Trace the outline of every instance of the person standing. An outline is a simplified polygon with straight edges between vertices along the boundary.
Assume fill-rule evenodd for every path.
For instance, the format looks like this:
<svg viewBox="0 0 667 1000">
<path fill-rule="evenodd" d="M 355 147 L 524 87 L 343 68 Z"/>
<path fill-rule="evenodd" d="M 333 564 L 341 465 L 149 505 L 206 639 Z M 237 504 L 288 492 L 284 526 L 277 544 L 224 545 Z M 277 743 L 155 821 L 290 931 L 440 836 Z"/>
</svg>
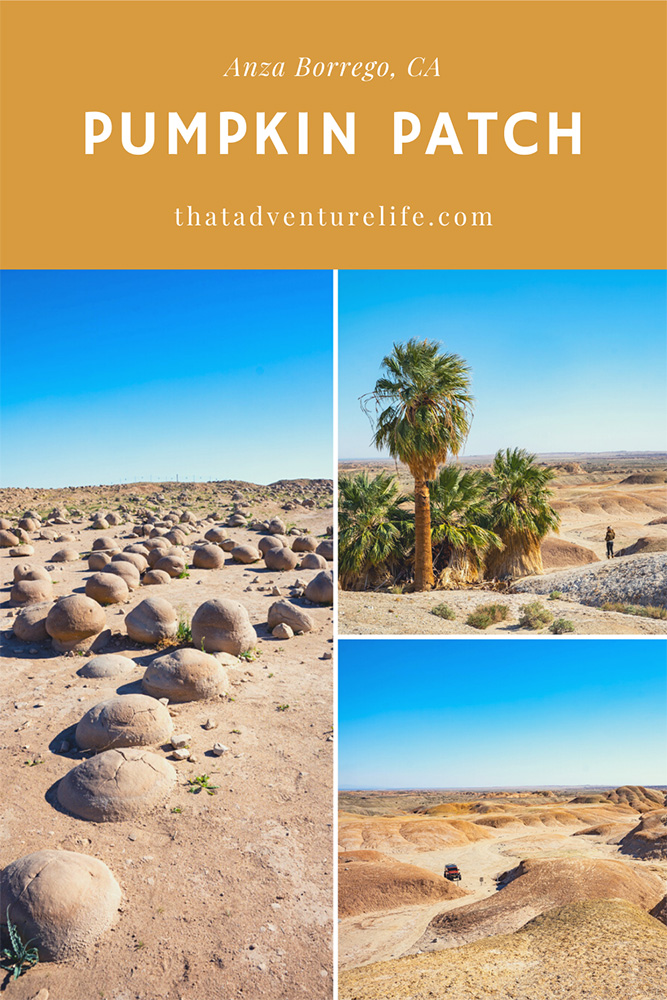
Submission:
<svg viewBox="0 0 667 1000">
<path fill-rule="evenodd" d="M 612 527 L 608 525 L 605 536 L 606 546 L 607 558 L 614 558 L 614 545 L 615 533 Z"/>
</svg>

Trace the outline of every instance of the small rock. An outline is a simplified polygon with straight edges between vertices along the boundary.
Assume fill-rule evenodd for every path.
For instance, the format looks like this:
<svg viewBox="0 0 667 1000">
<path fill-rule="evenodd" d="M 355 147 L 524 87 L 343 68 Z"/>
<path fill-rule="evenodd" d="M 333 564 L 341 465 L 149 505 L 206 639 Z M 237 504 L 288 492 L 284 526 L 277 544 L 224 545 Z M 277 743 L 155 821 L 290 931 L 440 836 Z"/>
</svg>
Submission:
<svg viewBox="0 0 667 1000">
<path fill-rule="evenodd" d="M 184 748 L 175 749 L 172 754 L 172 757 L 177 760 L 187 760 L 191 758 L 191 753 L 189 749 L 184 747 Z"/>
<path fill-rule="evenodd" d="M 279 587 L 274 586 L 271 592 L 272 596 L 278 596 L 276 597 L 282 596 L 282 592 Z"/>
<path fill-rule="evenodd" d="M 175 750 L 184 748 L 188 746 L 192 741 L 192 737 L 188 734 L 181 734 L 172 736 L 170 741 L 172 746 Z"/>
<path fill-rule="evenodd" d="M 214 719 L 208 718 L 202 727 L 206 730 L 211 730 L 217 727 L 217 721 L 213 720 Z"/>
<path fill-rule="evenodd" d="M 272 634 L 275 638 L 282 639 L 290 639 L 294 637 L 294 633 L 291 627 L 283 622 L 281 622 L 272 630 Z"/>
<path fill-rule="evenodd" d="M 60 743 L 59 750 L 60 753 L 68 753 L 71 748 L 70 742 L 64 740 Z"/>
<path fill-rule="evenodd" d="M 330 660 L 334 657 L 331 651 L 327 651 L 322 655 L 321 659 L 324 660 Z"/>
<path fill-rule="evenodd" d="M 217 756 L 222 756 L 230 748 L 218 742 L 213 745 L 213 753 Z"/>
</svg>

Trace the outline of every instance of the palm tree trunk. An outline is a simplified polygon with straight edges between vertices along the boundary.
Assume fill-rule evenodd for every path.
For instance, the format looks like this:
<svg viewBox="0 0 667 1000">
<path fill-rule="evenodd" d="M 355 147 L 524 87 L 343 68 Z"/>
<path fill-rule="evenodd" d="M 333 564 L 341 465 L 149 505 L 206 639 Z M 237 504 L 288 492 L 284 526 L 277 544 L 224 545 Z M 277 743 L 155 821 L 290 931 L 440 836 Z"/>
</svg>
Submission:
<svg viewBox="0 0 667 1000">
<path fill-rule="evenodd" d="M 428 591 L 433 587 L 434 581 L 432 558 L 431 533 L 430 495 L 426 479 L 415 479 L 415 591 Z"/>
</svg>

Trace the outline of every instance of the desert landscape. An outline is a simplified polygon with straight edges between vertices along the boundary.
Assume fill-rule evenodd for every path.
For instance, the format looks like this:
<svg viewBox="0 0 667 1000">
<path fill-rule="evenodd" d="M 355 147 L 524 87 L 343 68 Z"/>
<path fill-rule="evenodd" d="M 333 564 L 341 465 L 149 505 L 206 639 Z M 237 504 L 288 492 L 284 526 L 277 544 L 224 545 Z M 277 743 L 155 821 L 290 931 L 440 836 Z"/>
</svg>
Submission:
<svg viewBox="0 0 667 1000">
<path fill-rule="evenodd" d="M 664 971 L 667 954 L 667 797 L 664 787 L 626 786 L 530 789 L 410 790 L 394 792 L 352 791 L 339 793 L 339 993 L 341 1000 L 390 1000 L 395 997 L 425 1000 L 430 997 L 539 1000 L 592 997 L 656 1000 L 664 996 Z M 461 881 L 444 879 L 445 864 L 459 866 Z"/>
<path fill-rule="evenodd" d="M 64 489 L 0 489 L 3 811 L 0 820 L 3 945 L 14 958 L 4 965 L 10 995 L 18 1000 L 229 1000 L 230 997 L 332 997 L 332 486 L 331 480 L 283 480 L 268 486 L 236 481 L 134 483 Z M 13 982 L 16 949 L 11 952 L 6 913 L 25 945 L 30 937 L 41 958 Z"/>
<path fill-rule="evenodd" d="M 610 453 L 537 455 L 539 465 L 553 467 L 557 476 L 548 484 L 553 493 L 551 505 L 561 519 L 558 533 L 550 532 L 540 543 L 544 574 L 525 577 L 509 584 L 488 582 L 465 586 L 442 584 L 431 592 L 411 593 L 387 585 L 374 591 L 342 590 L 339 595 L 339 626 L 341 634 L 444 634 L 551 635 L 549 627 L 554 621 L 569 621 L 568 631 L 578 634 L 667 635 L 667 455 L 660 453 Z M 410 494 L 412 477 L 407 469 L 389 460 L 341 461 L 339 475 L 350 477 L 364 471 L 371 478 L 381 473 L 396 473 L 401 491 Z M 491 602 L 502 611 L 482 630 L 467 623 L 468 617 Z M 522 607 L 536 600 L 543 609 L 543 620 L 521 627 Z M 457 465 L 464 470 L 488 469 L 491 456 L 463 458 Z M 605 534 L 608 524 L 615 530 L 615 559 L 606 560 Z"/>
</svg>

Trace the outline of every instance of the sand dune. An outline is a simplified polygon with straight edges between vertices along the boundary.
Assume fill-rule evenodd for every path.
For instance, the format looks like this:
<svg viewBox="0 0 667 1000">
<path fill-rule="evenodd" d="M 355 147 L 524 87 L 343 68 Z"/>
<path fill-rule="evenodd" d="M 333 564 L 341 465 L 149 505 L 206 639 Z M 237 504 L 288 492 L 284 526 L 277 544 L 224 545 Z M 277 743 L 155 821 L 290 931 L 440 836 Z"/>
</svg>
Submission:
<svg viewBox="0 0 667 1000">
<path fill-rule="evenodd" d="M 481 828 L 473 822 L 464 820 L 439 820 L 426 817 L 416 817 L 408 819 L 397 817 L 376 817 L 361 819 L 355 816 L 352 820 L 339 823 L 339 845 L 344 850 L 378 849 L 396 852 L 411 850 L 431 851 L 442 847 L 467 844 L 492 837 L 491 833 Z"/>
<path fill-rule="evenodd" d="M 656 875 L 624 861 L 571 858 L 526 860 L 505 876 L 505 886 L 492 896 L 436 916 L 431 922 L 419 946 L 437 942 L 438 947 L 451 948 L 496 934 L 513 932 L 535 917 L 556 907 L 571 903 L 602 899 L 624 899 L 648 911 L 664 896 L 664 882 Z"/>
<path fill-rule="evenodd" d="M 436 875 L 427 869 L 398 861 L 378 851 L 364 850 L 342 852 L 338 858 L 339 915 L 343 917 L 419 904 L 425 904 L 462 897 L 468 894 L 456 884 Z"/>
<path fill-rule="evenodd" d="M 645 813 L 638 825 L 634 828 L 621 840 L 619 845 L 622 852 L 637 858 L 667 860 L 667 811 L 663 810 Z"/>
<path fill-rule="evenodd" d="M 584 998 L 664 1000 L 664 964 L 667 945 L 667 926 L 628 901 L 603 901 L 570 903 L 531 920 L 514 934 L 491 937 L 459 948 L 402 958 L 342 973 L 339 982 L 339 1000 L 430 1000 L 447 996 L 447 1000 L 577 1000 Z"/>
</svg>

